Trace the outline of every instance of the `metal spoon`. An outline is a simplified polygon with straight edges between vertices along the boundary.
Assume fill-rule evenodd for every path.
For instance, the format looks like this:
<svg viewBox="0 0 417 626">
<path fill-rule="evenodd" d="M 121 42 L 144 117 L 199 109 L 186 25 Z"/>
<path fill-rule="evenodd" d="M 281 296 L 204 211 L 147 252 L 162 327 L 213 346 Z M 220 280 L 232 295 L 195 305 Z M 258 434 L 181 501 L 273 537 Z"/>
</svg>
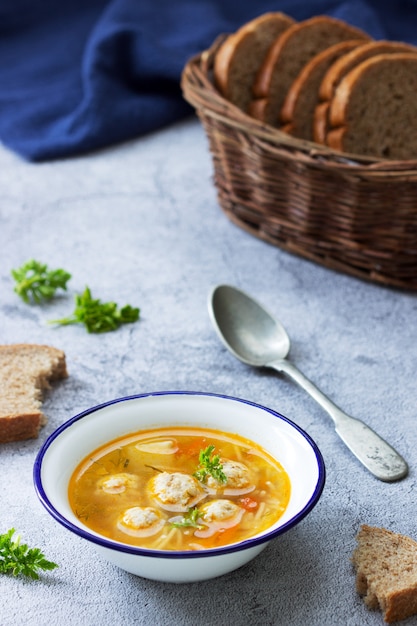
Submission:
<svg viewBox="0 0 417 626">
<path fill-rule="evenodd" d="M 383 481 L 390 482 L 398 480 L 406 476 L 408 472 L 407 463 L 393 448 L 368 426 L 361 421 L 346 414 L 338 407 L 294 366 L 286 358 L 290 348 L 290 340 L 285 330 L 278 320 L 274 319 L 261 305 L 244 292 L 234 287 L 226 285 L 218 285 L 211 291 L 209 298 L 209 312 L 213 325 L 223 343 L 235 357 L 247 364 L 260 367 L 269 367 L 288 375 L 315 399 L 333 420 L 336 432 L 355 456 L 374 476 Z"/>
</svg>

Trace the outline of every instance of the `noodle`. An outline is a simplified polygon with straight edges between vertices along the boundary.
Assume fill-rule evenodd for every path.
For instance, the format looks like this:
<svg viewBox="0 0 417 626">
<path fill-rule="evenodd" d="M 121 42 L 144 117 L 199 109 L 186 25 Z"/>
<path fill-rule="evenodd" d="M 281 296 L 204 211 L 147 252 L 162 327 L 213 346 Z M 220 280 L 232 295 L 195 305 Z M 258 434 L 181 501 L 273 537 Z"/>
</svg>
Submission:
<svg viewBox="0 0 417 626">
<path fill-rule="evenodd" d="M 176 534 L 179 534 L 179 530 L 173 527 L 167 535 L 162 535 L 153 545 L 149 546 L 155 549 L 164 549 L 165 547 L 171 540 Z"/>
<path fill-rule="evenodd" d="M 236 445 L 233 446 L 234 456 L 235 460 L 242 462 L 242 453 L 241 448 Z"/>
<path fill-rule="evenodd" d="M 254 518 L 254 522 L 258 522 L 261 518 L 263 514 L 266 507 L 266 503 L 265 502 L 261 502 L 255 514 Z"/>
</svg>

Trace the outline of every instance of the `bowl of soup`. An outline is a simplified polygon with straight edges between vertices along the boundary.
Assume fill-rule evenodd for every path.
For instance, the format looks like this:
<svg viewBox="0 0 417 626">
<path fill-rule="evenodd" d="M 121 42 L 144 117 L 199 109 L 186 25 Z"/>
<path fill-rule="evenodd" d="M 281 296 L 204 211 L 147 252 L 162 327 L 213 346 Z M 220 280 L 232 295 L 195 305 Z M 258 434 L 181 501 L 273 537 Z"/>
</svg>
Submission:
<svg viewBox="0 0 417 626">
<path fill-rule="evenodd" d="M 199 581 L 219 576 L 239 568 L 259 554 L 269 543 L 296 525 L 312 511 L 321 496 L 325 481 L 325 466 L 320 450 L 308 434 L 293 422 L 274 410 L 247 400 L 218 394 L 183 391 L 169 391 L 141 394 L 115 399 L 93 407 L 71 418 L 50 435 L 41 448 L 34 463 L 34 485 L 40 501 L 53 518 L 71 532 L 92 544 L 107 561 L 133 574 L 155 580 L 181 583 Z"/>
</svg>

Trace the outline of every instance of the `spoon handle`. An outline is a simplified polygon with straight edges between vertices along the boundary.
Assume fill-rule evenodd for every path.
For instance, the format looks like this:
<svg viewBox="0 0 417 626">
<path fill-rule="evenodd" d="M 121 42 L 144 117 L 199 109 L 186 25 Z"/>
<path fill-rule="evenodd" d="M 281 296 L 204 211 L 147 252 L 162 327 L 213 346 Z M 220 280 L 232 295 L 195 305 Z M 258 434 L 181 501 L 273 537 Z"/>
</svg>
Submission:
<svg viewBox="0 0 417 626">
<path fill-rule="evenodd" d="M 383 439 L 373 430 L 360 420 L 347 415 L 307 378 L 293 364 L 286 360 L 276 360 L 267 365 L 280 372 L 284 372 L 302 387 L 312 398 L 318 402 L 334 421 L 336 432 L 354 455 L 374 476 L 383 481 L 390 482 L 398 480 L 406 476 L 408 472 L 407 462 Z"/>
</svg>

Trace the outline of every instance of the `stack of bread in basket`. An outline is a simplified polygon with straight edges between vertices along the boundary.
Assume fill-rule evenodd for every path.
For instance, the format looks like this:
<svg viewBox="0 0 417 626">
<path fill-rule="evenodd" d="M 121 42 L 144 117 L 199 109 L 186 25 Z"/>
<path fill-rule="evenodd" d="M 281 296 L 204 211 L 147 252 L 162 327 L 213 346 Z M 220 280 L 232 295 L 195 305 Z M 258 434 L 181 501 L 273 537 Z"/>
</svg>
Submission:
<svg viewBox="0 0 417 626">
<path fill-rule="evenodd" d="M 417 48 L 407 43 L 373 40 L 363 31 L 339 20 L 324 16 L 320 16 L 298 23 L 282 13 L 270 13 L 261 16 L 241 28 L 224 42 L 217 52 L 214 62 L 214 77 L 216 85 L 226 98 L 251 115 L 296 137 L 318 142 L 346 152 L 398 159 L 408 159 L 417 156 L 417 139 L 410 131 L 410 126 L 417 117 Z M 250 66 L 245 60 L 250 57 Z"/>
<path fill-rule="evenodd" d="M 326 16 L 316 16 L 300 22 L 280 12 L 262 15 L 230 34 L 220 36 L 210 48 L 189 61 L 184 70 L 182 80 L 184 97 L 195 107 L 209 138 L 220 205 L 233 221 L 258 237 L 330 268 L 395 287 L 417 290 L 417 47 L 405 42 L 377 41 L 362 30 L 341 20 Z"/>
</svg>

